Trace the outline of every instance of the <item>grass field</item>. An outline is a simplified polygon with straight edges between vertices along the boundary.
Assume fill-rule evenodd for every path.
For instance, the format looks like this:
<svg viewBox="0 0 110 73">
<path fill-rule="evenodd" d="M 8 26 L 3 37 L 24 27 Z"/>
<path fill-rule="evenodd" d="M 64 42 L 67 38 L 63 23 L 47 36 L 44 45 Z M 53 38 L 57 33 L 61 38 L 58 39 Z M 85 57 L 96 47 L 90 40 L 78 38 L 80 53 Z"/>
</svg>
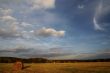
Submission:
<svg viewBox="0 0 110 73">
<path fill-rule="evenodd" d="M 110 62 L 84 62 L 80 63 L 54 63 L 56 64 L 52 63 L 40 63 L 36 64 L 38 63 L 33 64 L 35 63 L 28 64 L 24 64 L 25 66 L 23 70 L 19 71 L 13 71 L 13 64 L 9 63 L 3 63 L 5 64 L 1 63 L 0 64 L 0 73 L 110 73 Z"/>
</svg>

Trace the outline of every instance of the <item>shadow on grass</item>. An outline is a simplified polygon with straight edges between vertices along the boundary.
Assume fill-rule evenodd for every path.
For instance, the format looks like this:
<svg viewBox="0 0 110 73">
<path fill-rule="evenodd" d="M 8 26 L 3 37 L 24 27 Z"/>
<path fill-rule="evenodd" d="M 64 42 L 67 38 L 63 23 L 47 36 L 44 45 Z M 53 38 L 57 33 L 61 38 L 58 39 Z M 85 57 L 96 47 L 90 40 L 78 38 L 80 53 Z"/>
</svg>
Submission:
<svg viewBox="0 0 110 73">
<path fill-rule="evenodd" d="M 23 70 L 31 67 L 29 66 L 25 66 L 21 69 Z"/>
</svg>

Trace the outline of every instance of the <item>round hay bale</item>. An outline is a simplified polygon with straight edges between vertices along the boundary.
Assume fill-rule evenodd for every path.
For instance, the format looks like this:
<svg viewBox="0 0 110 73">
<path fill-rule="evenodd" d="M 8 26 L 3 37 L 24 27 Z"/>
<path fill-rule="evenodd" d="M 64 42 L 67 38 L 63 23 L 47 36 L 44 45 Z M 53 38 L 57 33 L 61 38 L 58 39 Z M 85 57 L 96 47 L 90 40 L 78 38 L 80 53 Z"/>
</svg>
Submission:
<svg viewBox="0 0 110 73">
<path fill-rule="evenodd" d="M 14 70 L 22 70 L 23 68 L 23 63 L 20 61 L 18 61 L 14 63 Z"/>
</svg>

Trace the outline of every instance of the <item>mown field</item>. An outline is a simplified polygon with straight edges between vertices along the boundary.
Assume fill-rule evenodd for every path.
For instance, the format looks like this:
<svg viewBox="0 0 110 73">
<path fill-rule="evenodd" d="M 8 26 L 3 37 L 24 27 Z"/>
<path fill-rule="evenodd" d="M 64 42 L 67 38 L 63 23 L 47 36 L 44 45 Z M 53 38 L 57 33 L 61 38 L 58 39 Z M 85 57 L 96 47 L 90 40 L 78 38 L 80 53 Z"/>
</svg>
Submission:
<svg viewBox="0 0 110 73">
<path fill-rule="evenodd" d="M 13 71 L 13 64 L 11 63 L 3 63 L 5 64 L 1 63 L 0 64 L 0 73 L 110 73 L 110 62 L 83 62 L 81 63 L 54 63 L 56 64 L 52 63 L 38 63 L 24 64 L 25 66 L 23 70 L 17 71 Z"/>
</svg>

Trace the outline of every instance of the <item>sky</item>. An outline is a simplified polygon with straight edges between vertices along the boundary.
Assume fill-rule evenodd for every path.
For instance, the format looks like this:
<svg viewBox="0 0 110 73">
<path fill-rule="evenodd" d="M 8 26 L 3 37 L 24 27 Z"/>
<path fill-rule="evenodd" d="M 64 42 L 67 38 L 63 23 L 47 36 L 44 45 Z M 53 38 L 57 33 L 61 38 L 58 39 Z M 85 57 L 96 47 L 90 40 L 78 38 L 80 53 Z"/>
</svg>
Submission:
<svg viewBox="0 0 110 73">
<path fill-rule="evenodd" d="M 51 59 L 95 59 L 110 58 L 110 0 L 0 0 L 0 56 L 18 57 L 23 58 L 35 58 L 35 57 Z"/>
</svg>

